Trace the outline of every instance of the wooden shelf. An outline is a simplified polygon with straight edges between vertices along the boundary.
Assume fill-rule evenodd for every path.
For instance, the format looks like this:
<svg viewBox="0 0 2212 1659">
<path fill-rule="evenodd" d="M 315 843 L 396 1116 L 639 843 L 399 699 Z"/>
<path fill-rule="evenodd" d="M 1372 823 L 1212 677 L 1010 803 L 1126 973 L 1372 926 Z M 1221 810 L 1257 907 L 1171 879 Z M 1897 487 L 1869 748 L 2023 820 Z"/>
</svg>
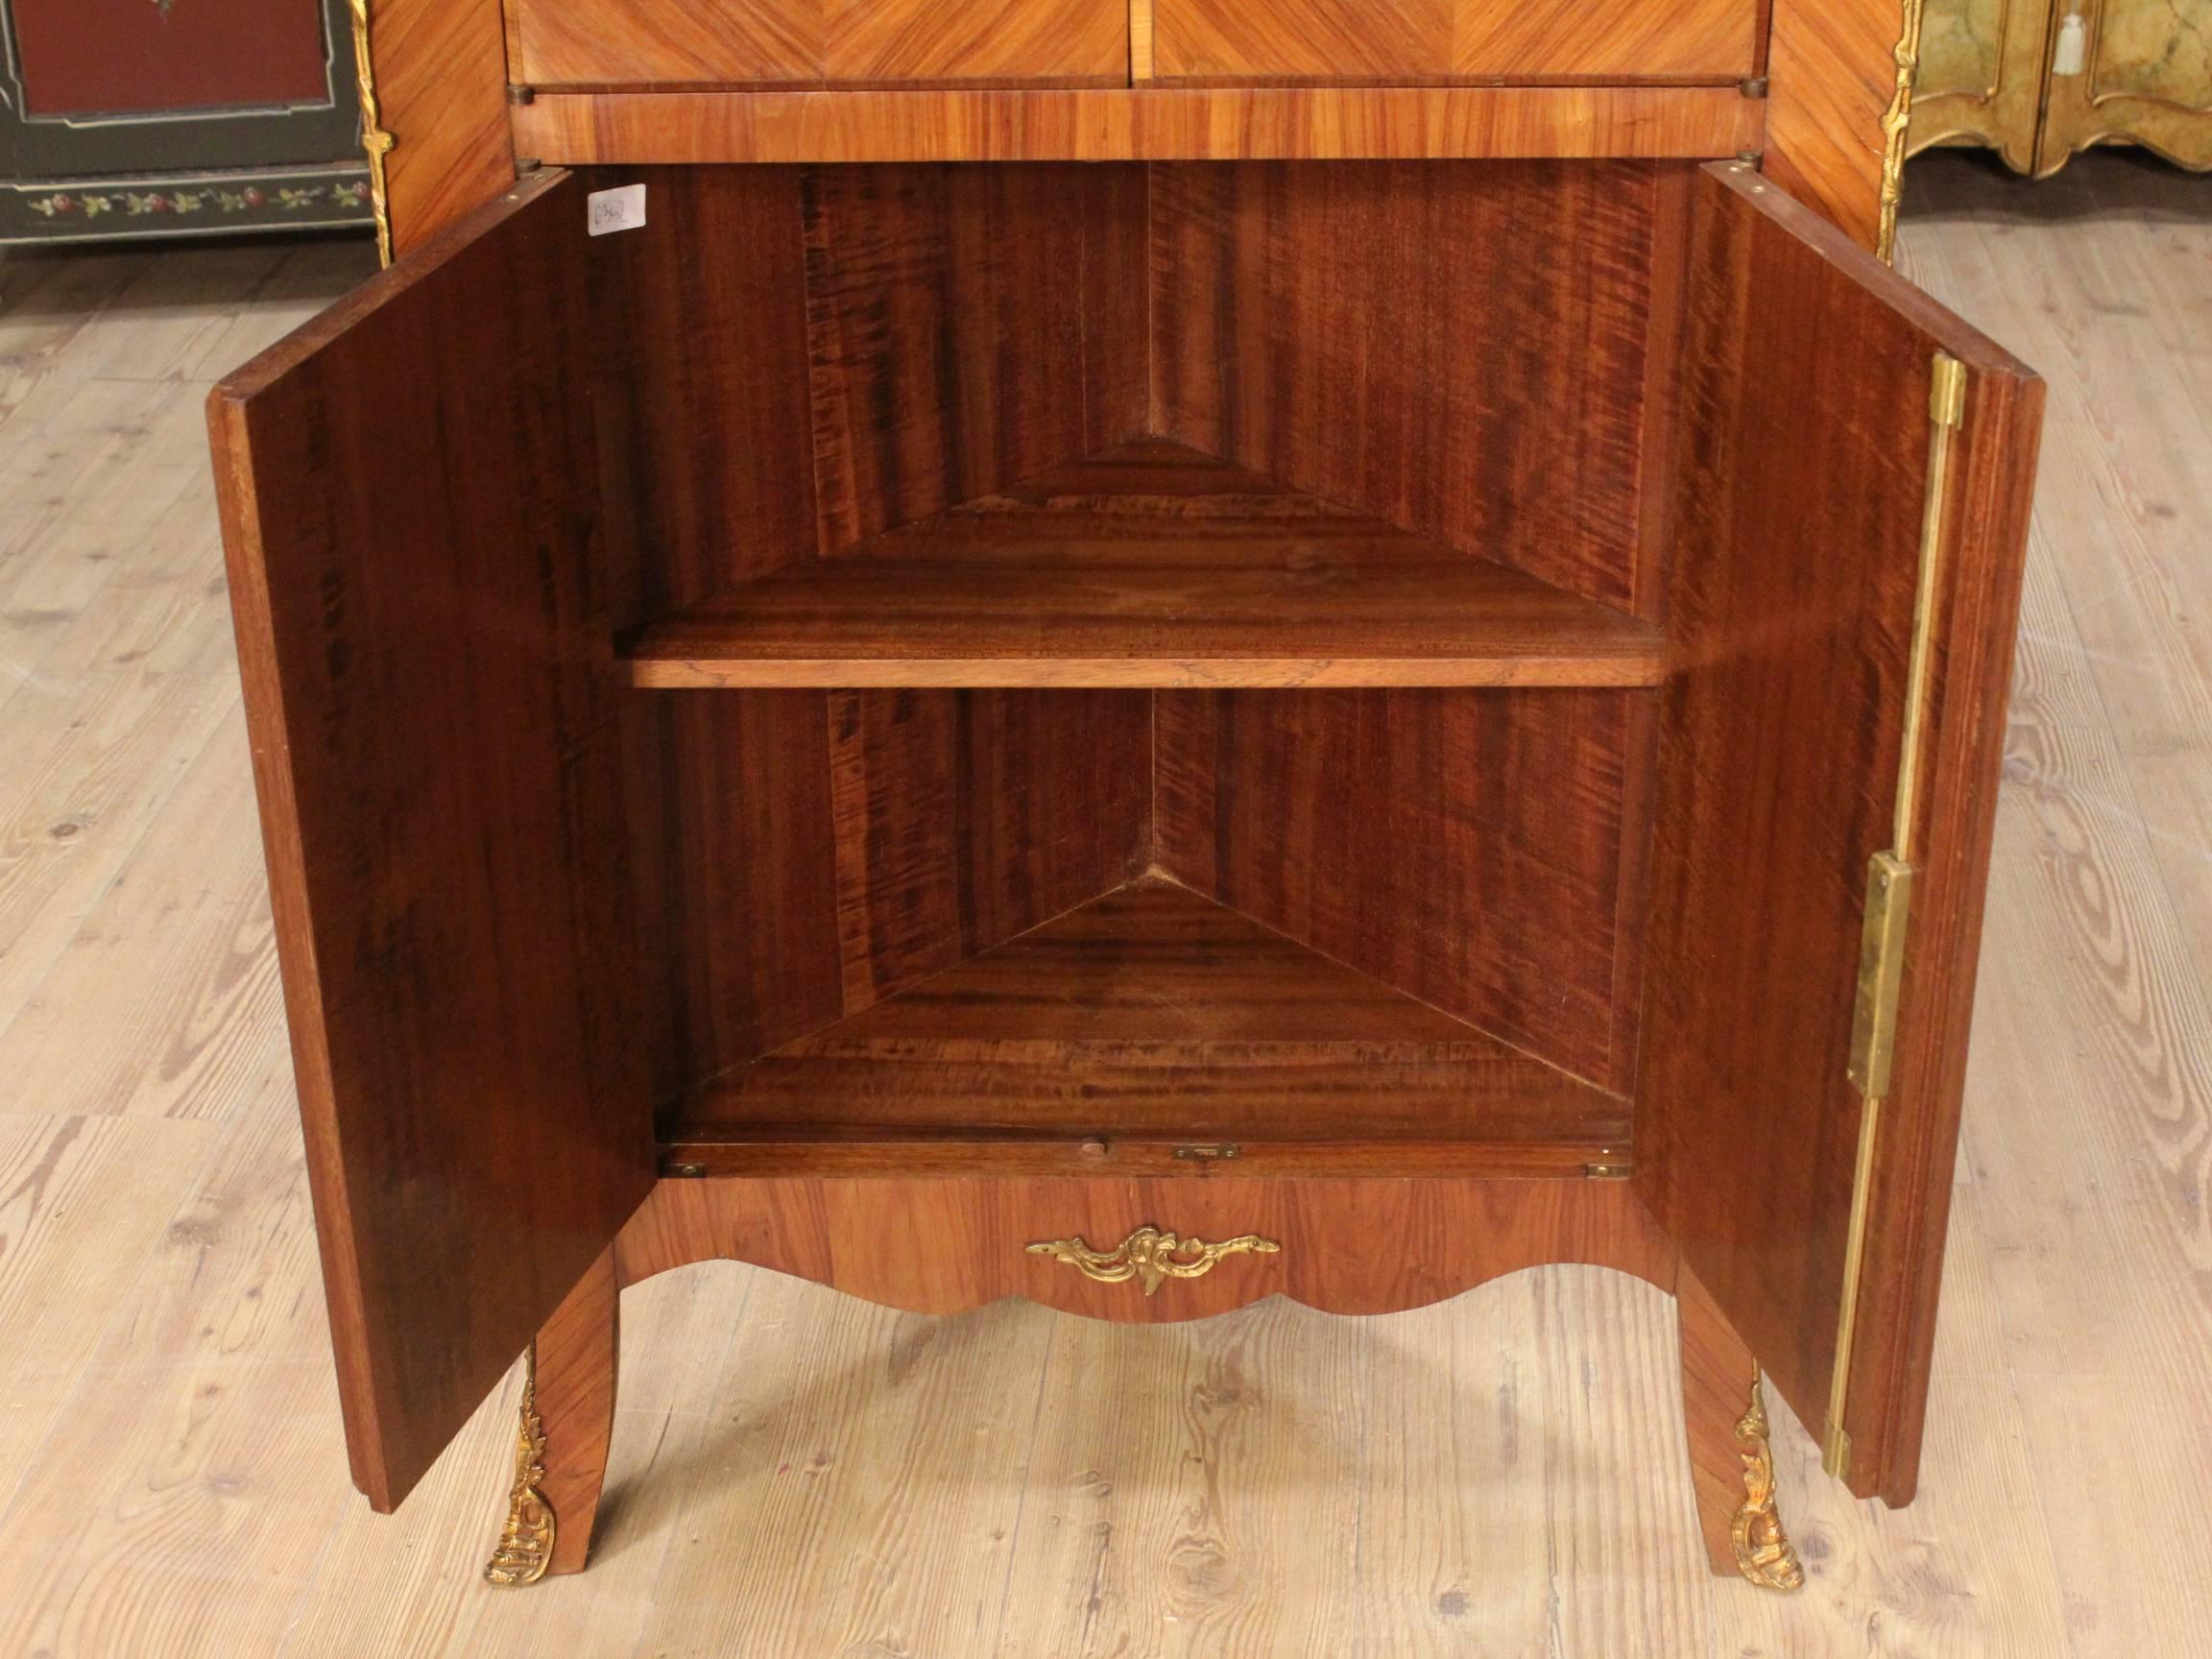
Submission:
<svg viewBox="0 0 2212 1659">
<path fill-rule="evenodd" d="M 1131 687 L 1654 685 L 1663 671 L 1661 632 L 1640 619 L 1164 441 L 1145 439 L 829 557 L 797 565 L 646 625 L 626 646 L 634 684 L 649 687 L 1120 686 Z"/>
<path fill-rule="evenodd" d="M 1574 1175 L 1626 1161 L 1628 1103 L 1183 888 L 1151 878 L 1124 887 L 758 1061 L 685 1101 L 663 1129 L 663 1169 L 691 1173 L 1201 1173 L 1229 1165 L 1254 1173 Z"/>
</svg>

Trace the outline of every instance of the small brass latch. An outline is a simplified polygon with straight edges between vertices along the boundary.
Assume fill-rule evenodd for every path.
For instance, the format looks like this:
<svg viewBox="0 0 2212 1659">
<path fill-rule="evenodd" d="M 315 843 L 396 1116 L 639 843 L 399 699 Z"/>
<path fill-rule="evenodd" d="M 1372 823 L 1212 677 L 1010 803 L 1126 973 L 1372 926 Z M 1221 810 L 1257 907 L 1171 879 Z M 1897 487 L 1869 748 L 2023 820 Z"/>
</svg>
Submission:
<svg viewBox="0 0 2212 1659">
<path fill-rule="evenodd" d="M 1222 1162 L 1235 1160 L 1240 1157 L 1240 1146 L 1237 1143 L 1188 1143 L 1175 1146 L 1171 1157 L 1178 1161 L 1210 1162 Z"/>
</svg>

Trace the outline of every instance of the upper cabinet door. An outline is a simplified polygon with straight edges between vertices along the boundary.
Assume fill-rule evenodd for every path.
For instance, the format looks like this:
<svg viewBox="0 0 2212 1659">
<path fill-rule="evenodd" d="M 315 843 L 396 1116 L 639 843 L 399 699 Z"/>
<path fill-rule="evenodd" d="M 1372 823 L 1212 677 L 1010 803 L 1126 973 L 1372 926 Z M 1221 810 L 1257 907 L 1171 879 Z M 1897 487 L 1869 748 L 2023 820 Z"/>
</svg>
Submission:
<svg viewBox="0 0 2212 1659">
<path fill-rule="evenodd" d="M 1903 1503 L 1912 1492 L 1956 1139 L 2042 389 L 2030 371 L 1740 163 L 1705 168 L 1696 184 L 1688 287 L 1669 626 L 1673 659 L 1663 696 L 1652 919 L 1636 1133 L 1639 1181 L 1694 1269 L 1857 1491 Z"/>
<path fill-rule="evenodd" d="M 1152 77 L 1161 81 L 1276 81 L 1407 84 L 1459 80 L 1487 82 L 1728 80 L 1756 74 L 1760 0 L 1147 0 L 1152 13 Z"/>
<path fill-rule="evenodd" d="M 1073 86 L 1127 84 L 1128 69 L 1128 0 L 970 0 L 953 6 L 921 0 L 507 0 L 511 78 L 531 87 L 666 84 L 731 86 L 988 84 Z"/>
<path fill-rule="evenodd" d="M 649 1190 L 654 1178 L 648 1091 L 638 1056 L 621 779 L 585 366 L 582 188 L 550 174 L 479 209 L 215 389 L 209 406 L 238 643 L 310 1174 L 354 1479 L 380 1510 L 401 1499 Z"/>
</svg>

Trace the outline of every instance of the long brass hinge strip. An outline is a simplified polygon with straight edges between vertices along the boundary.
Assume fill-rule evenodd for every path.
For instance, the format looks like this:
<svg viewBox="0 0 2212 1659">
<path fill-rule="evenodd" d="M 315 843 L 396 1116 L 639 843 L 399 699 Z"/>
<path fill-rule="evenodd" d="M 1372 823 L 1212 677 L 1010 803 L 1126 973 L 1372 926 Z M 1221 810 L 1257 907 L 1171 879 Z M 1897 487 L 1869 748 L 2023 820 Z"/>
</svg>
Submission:
<svg viewBox="0 0 2212 1659">
<path fill-rule="evenodd" d="M 1929 685 L 1954 437 L 1962 424 L 1966 380 L 1964 366 L 1945 352 L 1934 354 L 1928 410 L 1929 450 L 1891 848 L 1872 854 L 1869 864 L 1848 1074 L 1863 1100 L 1856 1153 L 1835 1358 L 1823 1447 L 1823 1468 L 1839 1479 L 1850 1472 L 1850 1439 L 1844 1424 L 1882 1105 L 1889 1091 L 1914 866 L 1914 832 L 1929 709 Z"/>
</svg>

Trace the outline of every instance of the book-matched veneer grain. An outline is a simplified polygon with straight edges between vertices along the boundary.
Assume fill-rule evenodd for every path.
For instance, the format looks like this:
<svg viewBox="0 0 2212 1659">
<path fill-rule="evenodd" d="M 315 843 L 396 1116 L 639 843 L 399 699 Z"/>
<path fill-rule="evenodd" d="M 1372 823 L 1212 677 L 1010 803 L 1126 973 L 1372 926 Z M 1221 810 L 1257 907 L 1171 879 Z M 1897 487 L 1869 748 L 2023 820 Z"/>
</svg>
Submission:
<svg viewBox="0 0 2212 1659">
<path fill-rule="evenodd" d="M 1648 434 L 1646 382 L 1662 256 L 1678 252 L 1661 230 L 1662 212 L 1678 209 L 1677 169 L 1655 162 L 1481 164 L 1362 162 L 1156 167 L 1151 236 L 1154 417 L 1158 430 L 1199 449 L 1469 552 L 1506 563 L 1562 589 L 1623 608 L 1637 607 L 1639 495 Z"/>
<path fill-rule="evenodd" d="M 1729 86 L 1603 85 L 1249 87 L 1073 90 L 636 91 L 548 92 L 510 110 L 517 153 L 563 165 L 691 163 L 1409 158 L 1662 157 L 1696 160 L 1757 149 L 1765 125 L 1765 104 Z"/>
<path fill-rule="evenodd" d="M 1534 1261 L 1600 1261 L 1672 1285 L 1676 1249 L 1697 1274 L 1683 1377 L 1701 1411 L 1754 1351 L 1808 1422 L 1845 1368 L 1855 1485 L 1901 1499 L 1913 1479 L 2036 399 L 2027 374 L 1739 164 L 1691 175 L 1679 117 L 1734 88 L 1534 88 L 853 94 L 551 95 L 516 111 L 613 156 L 778 157 L 805 165 L 656 171 L 642 227 L 588 238 L 579 179 L 547 172 L 234 377 L 211 410 L 287 994 L 356 1479 L 383 1507 L 402 1496 L 535 1324 L 576 1363 L 548 1383 L 565 1417 L 605 1416 L 614 1279 L 730 1254 L 911 1308 L 954 1309 L 1013 1292 L 1113 1318 L 1185 1317 L 1280 1290 L 1349 1311 L 1410 1306 Z M 1866 856 L 1884 845 L 1904 731 L 1933 353 L 1965 364 L 1968 414 L 1926 623 L 1928 763 L 1891 1098 L 1856 1186 L 1861 1104 L 1844 1080 Z M 1110 1248 L 1139 1226 L 1271 1239 L 1158 1304 L 1030 1251 L 1056 1238 Z M 1704 1423 L 1692 1433 L 1710 1539 L 1727 1461 Z M 1283 162 L 1250 155 L 1518 153 L 1545 159 Z M 1120 166 L 940 164 L 951 156 L 1118 158 Z M 1852 1214 L 1875 1217 L 1855 1299 L 1844 1247 Z"/>
<path fill-rule="evenodd" d="M 1752 73 L 1763 49 L 1760 0 L 1527 0 L 1509 7 L 1491 0 L 1151 0 L 1154 77 L 1161 83 L 1372 83 L 1403 85 L 1464 78 L 1489 84 L 1524 80 L 1556 84 L 1579 80 L 1631 83 L 1674 80 L 1734 81 Z"/>
<path fill-rule="evenodd" d="M 811 569 L 821 552 L 1070 458 L 1142 423 L 1142 175 L 1133 169 L 662 169 L 647 175 L 648 225 L 590 242 L 605 502 L 628 626 L 768 572 Z M 1149 844 L 1149 709 L 1142 699 L 814 689 L 636 702 L 631 709 L 630 794 L 655 1030 L 656 1096 L 661 1100 L 1127 879 Z"/>
<path fill-rule="evenodd" d="M 1205 1173 L 1217 1160 L 1240 1172 L 1560 1174 L 1580 1178 L 1589 1165 L 1625 1161 L 1627 1102 L 1547 1065 L 1475 1027 L 1156 876 L 1133 883 L 908 987 L 705 1087 L 663 1124 L 663 1164 L 718 1172 Z"/>
<path fill-rule="evenodd" d="M 1655 684 L 1663 657 L 1660 630 L 1623 613 L 1551 587 L 1494 559 L 1479 558 L 1158 438 L 1123 444 L 809 562 L 796 563 L 655 619 L 623 645 L 635 685 L 657 688 L 829 686 L 1639 685 Z"/>
<path fill-rule="evenodd" d="M 1156 720 L 1159 859 L 1165 869 L 1198 891 L 1605 1088 L 1625 1088 L 1629 1079 L 1614 1061 L 1620 872 L 1647 829 L 1620 818 L 1637 752 L 1630 708 L 1643 693 L 1601 690 L 1407 690 L 1161 692 Z"/>
<path fill-rule="evenodd" d="M 1674 1285 L 1675 1254 L 1627 1182 L 1454 1179 L 1254 1180 L 1227 1172 L 1201 1178 L 1051 1180 L 847 1178 L 664 1180 L 616 1241 L 617 1275 L 624 1286 L 693 1262 L 729 1258 L 796 1274 L 875 1301 L 917 1312 L 953 1313 L 1014 1294 L 1073 1313 L 1134 1322 L 1173 1322 L 1218 1313 L 1271 1293 L 1341 1314 L 1379 1314 L 1430 1304 L 1522 1267 L 1560 1262 L 1615 1267 L 1669 1290 Z M 1171 1283 L 1148 1298 L 1137 1283 L 1098 1283 L 1026 1245 L 1078 1237 L 1106 1252 L 1146 1224 L 1214 1243 L 1249 1233 L 1282 1245 L 1278 1252 L 1229 1256 L 1204 1277 Z"/>
<path fill-rule="evenodd" d="M 511 78 L 534 87 L 592 84 L 874 85 L 907 84 L 1125 85 L 1129 74 L 1127 0 L 970 0 L 959 6 L 931 5 L 930 0 L 754 0 L 713 5 L 672 6 L 653 0 L 506 0 Z"/>
</svg>

